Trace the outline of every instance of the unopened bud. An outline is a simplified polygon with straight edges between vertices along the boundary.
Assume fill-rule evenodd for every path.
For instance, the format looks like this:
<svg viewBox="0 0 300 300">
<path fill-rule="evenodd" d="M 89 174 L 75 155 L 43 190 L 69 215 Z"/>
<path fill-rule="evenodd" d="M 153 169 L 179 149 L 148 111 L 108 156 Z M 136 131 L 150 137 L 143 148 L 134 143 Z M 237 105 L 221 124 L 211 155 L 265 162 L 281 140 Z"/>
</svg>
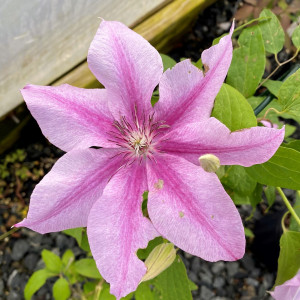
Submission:
<svg viewBox="0 0 300 300">
<path fill-rule="evenodd" d="M 175 259 L 176 255 L 176 251 L 173 244 L 171 243 L 164 243 L 155 247 L 149 255 L 145 261 L 145 264 L 147 268 L 147 271 L 141 281 L 146 281 L 154 278 L 165 270 L 172 264 Z"/>
<path fill-rule="evenodd" d="M 199 161 L 202 168 L 207 172 L 215 173 L 218 170 L 220 166 L 220 161 L 218 157 L 212 154 L 206 154 L 199 157 Z"/>
</svg>

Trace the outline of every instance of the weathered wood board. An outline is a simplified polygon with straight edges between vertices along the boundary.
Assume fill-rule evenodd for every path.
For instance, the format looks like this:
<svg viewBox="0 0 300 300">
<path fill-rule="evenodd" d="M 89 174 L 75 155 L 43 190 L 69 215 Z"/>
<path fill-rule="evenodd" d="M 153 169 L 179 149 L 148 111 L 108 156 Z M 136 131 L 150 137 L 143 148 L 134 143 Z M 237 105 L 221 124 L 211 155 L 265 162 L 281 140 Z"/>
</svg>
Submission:
<svg viewBox="0 0 300 300">
<path fill-rule="evenodd" d="M 23 101 L 18 90 L 28 83 L 45 85 L 52 82 L 85 59 L 89 45 L 100 23 L 99 17 L 109 20 L 118 20 L 128 25 L 132 26 L 147 16 L 171 1 L 171 0 L 66 0 L 0 0 L 0 118 Z"/>
</svg>

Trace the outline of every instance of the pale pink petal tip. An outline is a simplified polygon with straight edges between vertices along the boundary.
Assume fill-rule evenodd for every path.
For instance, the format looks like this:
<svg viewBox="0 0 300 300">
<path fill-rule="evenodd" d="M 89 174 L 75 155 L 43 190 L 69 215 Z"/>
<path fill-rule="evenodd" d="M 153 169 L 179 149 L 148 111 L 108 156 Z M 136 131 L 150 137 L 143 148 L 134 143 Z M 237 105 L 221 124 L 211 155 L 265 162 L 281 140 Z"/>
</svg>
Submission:
<svg viewBox="0 0 300 300">
<path fill-rule="evenodd" d="M 269 292 L 271 295 L 275 300 L 300 300 L 300 269 L 298 272 L 292 279 L 288 280 L 281 285 L 276 286 L 274 290 L 275 291 Z"/>
</svg>

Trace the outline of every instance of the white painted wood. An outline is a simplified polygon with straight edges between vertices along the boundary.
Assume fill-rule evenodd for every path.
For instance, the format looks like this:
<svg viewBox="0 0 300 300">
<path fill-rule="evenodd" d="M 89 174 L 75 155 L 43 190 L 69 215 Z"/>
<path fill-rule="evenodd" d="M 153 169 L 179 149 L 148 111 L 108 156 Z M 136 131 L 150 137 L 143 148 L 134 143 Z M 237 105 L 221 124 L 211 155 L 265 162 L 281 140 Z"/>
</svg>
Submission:
<svg viewBox="0 0 300 300">
<path fill-rule="evenodd" d="M 0 118 L 23 101 L 19 91 L 26 83 L 45 85 L 50 83 L 85 59 L 89 45 L 100 23 L 100 16 L 107 20 L 118 20 L 130 26 L 145 15 L 164 3 L 170 1 L 162 0 L 0 0 Z"/>
</svg>

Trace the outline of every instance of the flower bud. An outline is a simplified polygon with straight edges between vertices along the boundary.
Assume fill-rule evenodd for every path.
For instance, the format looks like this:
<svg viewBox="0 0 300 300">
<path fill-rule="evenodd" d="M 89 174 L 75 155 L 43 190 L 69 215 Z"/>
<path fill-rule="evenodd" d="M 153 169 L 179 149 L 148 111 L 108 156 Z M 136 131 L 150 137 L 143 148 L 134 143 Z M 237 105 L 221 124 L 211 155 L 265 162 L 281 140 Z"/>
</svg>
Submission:
<svg viewBox="0 0 300 300">
<path fill-rule="evenodd" d="M 199 157 L 199 162 L 202 168 L 207 172 L 212 172 L 214 173 L 219 169 L 220 165 L 220 161 L 218 157 L 212 154 L 206 154 Z"/>
<path fill-rule="evenodd" d="M 175 259 L 176 255 L 176 251 L 173 244 L 171 243 L 162 243 L 154 248 L 145 261 L 145 264 L 147 268 L 147 272 L 146 273 L 143 277 L 141 281 L 141 282 L 149 280 L 154 278 L 165 270 L 172 264 Z"/>
</svg>

